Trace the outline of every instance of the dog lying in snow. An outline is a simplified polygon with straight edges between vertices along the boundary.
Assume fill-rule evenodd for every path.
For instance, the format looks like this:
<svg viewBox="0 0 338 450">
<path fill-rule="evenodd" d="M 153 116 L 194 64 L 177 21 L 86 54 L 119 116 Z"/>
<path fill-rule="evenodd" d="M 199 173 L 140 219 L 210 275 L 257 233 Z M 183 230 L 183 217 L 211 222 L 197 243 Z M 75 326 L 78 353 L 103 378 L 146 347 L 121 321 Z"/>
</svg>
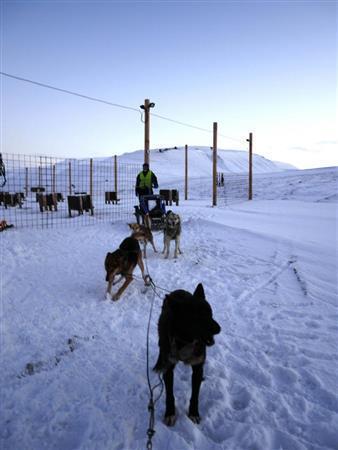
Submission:
<svg viewBox="0 0 338 450">
<path fill-rule="evenodd" d="M 144 280 L 145 278 L 144 268 L 141 249 L 138 240 L 134 237 L 131 236 L 124 239 L 117 250 L 111 253 L 107 253 L 104 264 L 106 272 L 106 280 L 108 283 L 106 297 L 111 296 L 111 300 L 118 300 L 124 291 L 126 289 L 133 279 L 133 272 L 137 264 L 139 266 Z M 122 279 L 125 278 L 124 283 L 114 295 L 111 294 L 111 287 Z M 114 284 L 115 275 L 121 275 L 120 279 Z"/>
<path fill-rule="evenodd" d="M 181 225 L 181 220 L 179 215 L 174 213 L 169 210 L 166 215 L 164 222 L 163 234 L 164 240 L 164 244 L 163 253 L 165 254 L 165 258 L 168 258 L 170 249 L 170 244 L 171 240 L 175 240 L 175 245 L 174 258 L 177 258 L 178 253 L 182 254 L 180 247 Z"/>
<path fill-rule="evenodd" d="M 213 319 L 211 306 L 206 300 L 202 283 L 198 285 L 193 295 L 183 290 L 175 290 L 165 297 L 158 323 L 159 345 L 159 357 L 153 369 L 158 372 L 162 372 L 166 390 L 166 406 L 164 422 L 169 426 L 174 425 L 176 419 L 175 402 L 173 390 L 175 364 L 180 361 L 192 366 L 192 391 L 188 415 L 194 423 L 199 423 L 201 419 L 198 406 L 200 385 L 203 379 L 203 368 L 206 357 L 206 347 L 214 344 L 214 335 L 220 333 L 221 329 L 218 323 Z"/>
<path fill-rule="evenodd" d="M 0 223 L 0 232 L 4 231 L 6 229 L 14 227 L 14 225 L 10 224 L 8 224 L 5 220 L 1 220 Z"/>
</svg>

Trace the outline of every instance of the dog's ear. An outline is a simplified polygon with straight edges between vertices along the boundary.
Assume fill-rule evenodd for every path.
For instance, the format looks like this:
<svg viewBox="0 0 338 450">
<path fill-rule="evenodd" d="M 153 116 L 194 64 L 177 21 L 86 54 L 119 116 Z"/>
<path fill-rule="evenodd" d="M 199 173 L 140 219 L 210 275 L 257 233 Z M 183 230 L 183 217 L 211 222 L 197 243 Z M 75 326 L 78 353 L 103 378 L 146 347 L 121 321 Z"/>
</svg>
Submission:
<svg viewBox="0 0 338 450">
<path fill-rule="evenodd" d="M 221 332 L 221 328 L 219 324 L 213 319 L 212 318 L 211 327 L 211 331 L 213 335 L 218 334 Z"/>
<path fill-rule="evenodd" d="M 133 228 L 131 223 L 128 223 L 129 228 L 133 229 L 131 228 Z"/>
<path fill-rule="evenodd" d="M 204 289 L 202 283 L 199 283 L 194 292 L 193 296 L 201 299 L 205 300 L 205 296 Z"/>
</svg>

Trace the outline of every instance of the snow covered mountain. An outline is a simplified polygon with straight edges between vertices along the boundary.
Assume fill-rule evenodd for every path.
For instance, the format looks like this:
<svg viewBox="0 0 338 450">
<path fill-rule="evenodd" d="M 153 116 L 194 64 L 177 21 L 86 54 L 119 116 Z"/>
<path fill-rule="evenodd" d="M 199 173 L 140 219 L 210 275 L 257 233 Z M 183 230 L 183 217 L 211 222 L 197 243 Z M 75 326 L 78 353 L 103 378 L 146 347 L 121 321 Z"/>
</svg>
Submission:
<svg viewBox="0 0 338 450">
<path fill-rule="evenodd" d="M 164 181 L 183 178 L 185 167 L 185 152 L 184 147 L 150 150 L 150 166 L 159 177 Z M 210 147 L 192 146 L 188 148 L 188 164 L 190 177 L 200 177 L 209 176 L 212 172 L 212 151 Z M 217 153 L 218 158 L 217 163 L 217 171 L 227 173 L 243 173 L 248 171 L 248 152 L 244 151 L 219 149 Z M 289 164 L 270 161 L 261 155 L 253 154 L 253 169 L 254 173 L 264 173 L 279 172 L 290 169 L 297 169 Z M 144 158 L 144 150 L 138 150 L 130 153 L 125 153 L 119 157 L 119 162 L 142 165 Z"/>
</svg>

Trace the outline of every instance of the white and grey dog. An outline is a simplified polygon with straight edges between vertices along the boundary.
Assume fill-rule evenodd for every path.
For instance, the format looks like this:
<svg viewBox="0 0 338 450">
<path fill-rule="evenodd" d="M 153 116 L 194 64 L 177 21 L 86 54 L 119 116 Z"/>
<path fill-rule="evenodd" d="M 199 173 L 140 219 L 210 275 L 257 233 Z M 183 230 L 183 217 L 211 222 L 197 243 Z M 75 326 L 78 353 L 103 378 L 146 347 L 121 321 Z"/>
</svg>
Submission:
<svg viewBox="0 0 338 450">
<path fill-rule="evenodd" d="M 168 211 L 165 218 L 165 222 L 163 232 L 164 230 L 164 244 L 163 253 L 165 253 L 165 258 L 168 258 L 170 249 L 170 244 L 171 240 L 175 240 L 175 245 L 174 258 L 177 258 L 178 253 L 182 254 L 180 247 L 181 225 L 181 220 L 179 215 L 172 212 L 173 211 Z"/>
</svg>

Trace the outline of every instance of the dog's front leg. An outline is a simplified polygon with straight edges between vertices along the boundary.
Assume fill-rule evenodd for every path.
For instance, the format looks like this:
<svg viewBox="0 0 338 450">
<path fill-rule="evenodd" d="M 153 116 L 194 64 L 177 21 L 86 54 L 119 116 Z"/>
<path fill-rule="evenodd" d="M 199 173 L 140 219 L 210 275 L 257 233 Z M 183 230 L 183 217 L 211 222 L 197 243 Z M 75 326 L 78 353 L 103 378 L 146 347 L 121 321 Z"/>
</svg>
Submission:
<svg viewBox="0 0 338 450">
<path fill-rule="evenodd" d="M 111 289 L 113 285 L 115 276 L 116 274 L 116 270 L 108 275 L 108 282 L 106 294 L 106 298 L 109 299 L 108 297 L 111 297 Z"/>
<path fill-rule="evenodd" d="M 122 286 L 119 289 L 112 297 L 112 300 L 117 301 L 120 297 L 124 291 L 132 281 L 133 279 L 132 275 L 127 274 L 126 277 L 126 279 Z"/>
<path fill-rule="evenodd" d="M 166 249 L 166 238 L 164 234 L 163 239 L 163 249 L 162 254 L 164 254 Z"/>
<path fill-rule="evenodd" d="M 177 240 L 177 244 L 178 252 L 179 254 L 183 254 L 183 253 L 180 248 L 180 236 L 178 236 Z"/>
<path fill-rule="evenodd" d="M 169 257 L 170 247 L 170 238 L 165 238 L 164 241 L 164 246 L 163 253 L 165 253 L 165 258 L 167 259 Z"/>
<path fill-rule="evenodd" d="M 144 225 L 151 230 L 151 219 L 149 215 L 149 213 L 147 213 L 144 217 Z"/>
<path fill-rule="evenodd" d="M 173 391 L 174 375 L 174 371 L 175 365 L 171 365 L 169 369 L 164 373 L 163 378 L 165 384 L 166 394 L 166 408 L 165 412 L 164 423 L 168 426 L 174 426 L 176 419 L 175 404 L 175 400 Z"/>
<path fill-rule="evenodd" d="M 203 379 L 203 363 L 201 364 L 192 366 L 192 391 L 188 416 L 194 423 L 199 424 L 201 419 L 199 413 L 199 394 L 201 383 Z"/>
<path fill-rule="evenodd" d="M 144 253 L 144 257 L 146 260 L 146 249 L 147 243 L 148 242 L 144 241 L 144 249 L 143 247 Z"/>
<path fill-rule="evenodd" d="M 178 254 L 182 254 L 181 250 L 180 249 L 180 238 L 178 235 L 175 239 L 175 247 L 174 258 L 177 258 Z"/>
<path fill-rule="evenodd" d="M 143 254 L 139 253 L 137 261 L 137 263 L 141 271 L 143 279 L 145 279 L 144 266 L 143 262 L 142 255 Z"/>
<path fill-rule="evenodd" d="M 153 238 L 151 238 L 150 241 L 151 244 L 155 253 L 157 253 L 157 252 L 154 242 Z"/>
</svg>

